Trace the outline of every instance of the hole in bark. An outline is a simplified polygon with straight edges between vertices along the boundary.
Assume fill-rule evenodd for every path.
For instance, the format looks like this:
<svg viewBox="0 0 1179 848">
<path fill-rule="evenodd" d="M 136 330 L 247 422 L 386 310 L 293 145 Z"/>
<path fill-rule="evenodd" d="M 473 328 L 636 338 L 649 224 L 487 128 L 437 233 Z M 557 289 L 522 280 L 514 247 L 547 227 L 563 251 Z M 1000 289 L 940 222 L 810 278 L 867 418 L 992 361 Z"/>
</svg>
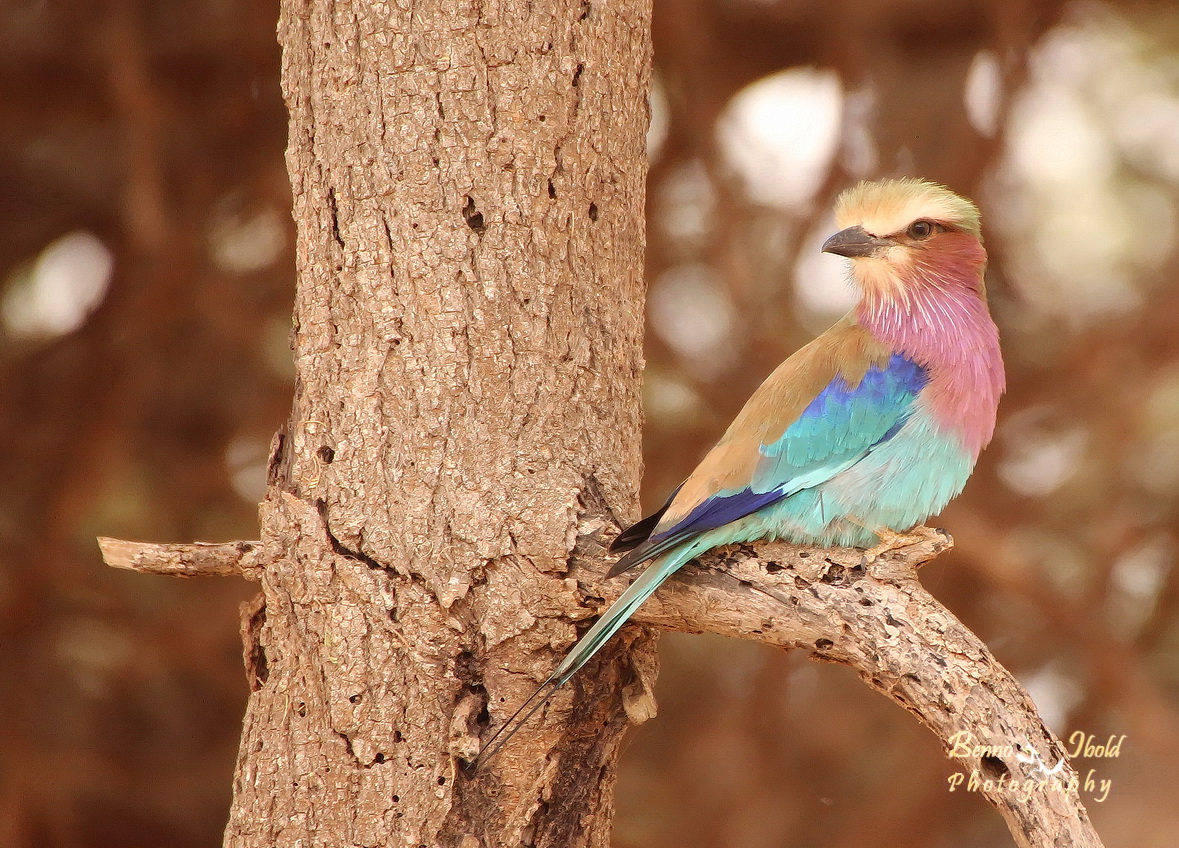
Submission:
<svg viewBox="0 0 1179 848">
<path fill-rule="evenodd" d="M 599 209 L 596 203 L 591 203 L 588 210 L 588 214 L 591 221 L 596 222 L 599 217 Z"/>
<path fill-rule="evenodd" d="M 994 756 L 989 755 L 981 758 L 980 762 L 981 770 L 992 779 L 998 779 L 1005 776 L 1010 777 L 1010 770 L 1002 760 Z"/>
<path fill-rule="evenodd" d="M 331 220 L 331 226 L 333 237 L 339 247 L 343 248 L 344 244 L 339 227 L 338 215 L 339 216 L 337 201 L 334 188 L 328 188 L 328 204 Z M 337 267 L 337 271 L 343 270 Z"/>
<path fill-rule="evenodd" d="M 456 658 L 454 672 L 455 676 L 464 683 L 466 688 L 470 691 L 478 690 L 482 692 L 482 687 L 479 683 L 479 669 L 474 653 L 468 650 L 462 650 Z"/>
<path fill-rule="evenodd" d="M 441 776 L 437 778 L 437 782 L 439 786 L 444 786 L 446 783 L 446 778 L 443 776 Z"/>
<path fill-rule="evenodd" d="M 804 551 L 800 551 L 798 554 L 799 558 L 804 559 L 809 558 L 811 554 L 808 552 Z"/>
<path fill-rule="evenodd" d="M 765 568 L 768 573 L 776 573 L 784 570 L 785 566 L 775 562 L 767 562 Z"/>
<path fill-rule="evenodd" d="M 822 638 L 813 643 L 816 650 L 822 651 L 826 651 L 833 647 L 833 643 L 830 639 Z"/>
<path fill-rule="evenodd" d="M 585 67 L 584 63 L 578 63 L 573 76 L 572 81 L 573 87 L 578 87 L 580 79 L 584 71 Z M 589 14 L 587 10 L 585 14 Z"/>
<path fill-rule="evenodd" d="M 846 570 L 843 566 L 836 564 L 831 565 L 821 579 L 823 583 L 832 584 L 840 582 L 844 579 Z"/>
<path fill-rule="evenodd" d="M 395 743 L 399 743 L 403 741 L 403 736 L 400 731 L 395 730 L 393 737 Z"/>
<path fill-rule="evenodd" d="M 386 758 L 384 754 L 378 751 L 374 758 L 374 764 L 380 764 L 385 762 Z"/>
<path fill-rule="evenodd" d="M 295 709 L 295 713 L 300 717 L 306 717 L 307 713 L 306 704 L 302 702 L 297 702 Z"/>
<path fill-rule="evenodd" d="M 264 687 L 268 680 L 268 658 L 264 647 L 259 642 L 255 641 L 250 651 L 249 662 L 252 673 L 251 688 L 253 692 Z"/>
<path fill-rule="evenodd" d="M 326 464 L 331 464 L 334 459 L 334 450 L 330 447 L 325 445 L 320 447 L 317 452 L 318 457 Z"/>
<path fill-rule="evenodd" d="M 555 187 L 551 179 L 548 183 L 548 194 L 551 199 L 555 199 L 557 195 Z"/>
<path fill-rule="evenodd" d="M 462 212 L 464 218 L 468 226 L 478 234 L 482 235 L 485 231 L 486 227 L 482 213 L 477 210 L 474 200 L 469 195 L 466 199 L 466 204 Z"/>
<path fill-rule="evenodd" d="M 360 702 L 362 698 L 362 693 L 358 693 L 353 695 L 348 698 L 349 702 L 353 704 L 356 704 Z"/>
<path fill-rule="evenodd" d="M 873 606 L 874 602 L 868 598 L 861 598 L 859 602 L 861 606 L 869 607 Z"/>
<path fill-rule="evenodd" d="M 539 122 L 545 122 L 548 118 L 543 114 L 538 117 Z"/>
<path fill-rule="evenodd" d="M 393 795 L 391 799 L 393 803 L 399 803 L 400 799 L 398 795 Z"/>
<path fill-rule="evenodd" d="M 286 439 L 286 434 L 283 430 L 279 430 L 275 435 L 271 455 L 268 464 L 268 482 L 273 483 L 277 481 L 277 472 L 283 461 L 284 457 L 284 450 Z"/>
</svg>

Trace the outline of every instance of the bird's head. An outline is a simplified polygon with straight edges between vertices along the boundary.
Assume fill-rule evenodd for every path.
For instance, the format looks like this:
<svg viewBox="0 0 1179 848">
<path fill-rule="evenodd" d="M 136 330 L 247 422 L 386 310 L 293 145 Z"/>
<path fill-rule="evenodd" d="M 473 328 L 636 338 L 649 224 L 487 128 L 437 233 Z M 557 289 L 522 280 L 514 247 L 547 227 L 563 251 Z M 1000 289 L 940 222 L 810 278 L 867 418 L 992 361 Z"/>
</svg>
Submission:
<svg viewBox="0 0 1179 848">
<path fill-rule="evenodd" d="M 982 279 L 987 257 L 981 243 L 979 211 L 972 202 L 935 183 L 912 178 L 863 182 L 841 194 L 836 203 L 835 215 L 840 231 L 826 241 L 822 251 L 852 258 L 852 276 L 869 298 L 882 297 L 907 301 L 916 288 L 927 287 L 966 286 L 985 298 Z"/>
</svg>

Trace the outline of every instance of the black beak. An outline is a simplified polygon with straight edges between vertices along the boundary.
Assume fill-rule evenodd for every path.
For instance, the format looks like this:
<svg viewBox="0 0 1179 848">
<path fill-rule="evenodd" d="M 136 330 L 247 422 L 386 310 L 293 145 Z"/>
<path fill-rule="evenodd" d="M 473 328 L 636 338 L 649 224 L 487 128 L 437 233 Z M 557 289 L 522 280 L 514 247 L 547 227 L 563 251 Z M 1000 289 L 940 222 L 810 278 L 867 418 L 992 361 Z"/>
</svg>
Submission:
<svg viewBox="0 0 1179 848">
<path fill-rule="evenodd" d="M 850 258 L 869 257 L 878 255 L 896 243 L 892 239 L 875 237 L 871 235 L 859 225 L 842 230 L 831 237 L 823 244 L 822 251 Z"/>
</svg>

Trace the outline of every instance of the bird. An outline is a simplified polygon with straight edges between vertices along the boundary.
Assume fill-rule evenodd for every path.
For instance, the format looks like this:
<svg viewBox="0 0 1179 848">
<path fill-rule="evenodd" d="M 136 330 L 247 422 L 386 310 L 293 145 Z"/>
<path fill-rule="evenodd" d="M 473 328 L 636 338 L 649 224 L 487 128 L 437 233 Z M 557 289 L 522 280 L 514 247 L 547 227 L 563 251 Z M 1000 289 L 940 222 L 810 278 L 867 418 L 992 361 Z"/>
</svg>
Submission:
<svg viewBox="0 0 1179 848">
<path fill-rule="evenodd" d="M 718 442 L 659 510 L 622 531 L 610 544 L 610 552 L 623 554 L 606 576 L 615 577 L 643 563 L 651 562 L 567 653 L 551 674 L 484 745 L 475 762 L 485 762 L 626 623 L 638 607 L 671 575 L 699 554 L 723 545 L 777 538 L 801 545 L 863 547 L 868 561 L 933 535 L 923 523 L 963 490 L 982 449 L 992 440 L 1005 379 L 997 328 L 989 312 L 984 278 L 987 261 L 976 204 L 937 183 L 913 177 L 862 182 L 842 192 L 835 203 L 836 232 L 822 245 L 822 251 L 850 259 L 850 276 L 861 297 L 852 311 L 780 364 L 754 392 Z"/>
</svg>

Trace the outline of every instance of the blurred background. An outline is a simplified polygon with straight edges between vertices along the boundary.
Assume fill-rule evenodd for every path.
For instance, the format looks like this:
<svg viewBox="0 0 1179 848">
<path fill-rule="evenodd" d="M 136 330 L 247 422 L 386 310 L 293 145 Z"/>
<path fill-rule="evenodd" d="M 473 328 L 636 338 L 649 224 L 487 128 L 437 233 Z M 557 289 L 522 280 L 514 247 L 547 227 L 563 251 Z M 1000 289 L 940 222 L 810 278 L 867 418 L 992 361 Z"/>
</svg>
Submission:
<svg viewBox="0 0 1179 848">
<path fill-rule="evenodd" d="M 1179 8 L 1172 2 L 1028 0 L 656 0 L 656 77 L 650 147 L 645 504 L 655 507 L 693 466 L 766 373 L 851 304 L 841 260 L 818 253 L 835 192 L 860 177 L 906 173 L 934 178 L 980 201 L 992 263 L 988 281 L 1010 375 L 997 436 L 966 491 L 936 522 L 953 532 L 958 547 L 923 570 L 922 582 L 976 631 L 1029 689 L 1057 735 L 1125 736 L 1117 758 L 1077 758 L 1089 810 L 1108 847 L 1179 845 L 1179 432 Z M 95 534 L 164 541 L 253 539 L 268 441 L 289 410 L 293 254 L 274 2 L 9 0 L 0 15 L 0 517 L 0 847 L 219 846 L 245 696 L 237 606 L 255 587 L 235 580 L 184 581 L 115 572 L 100 565 Z M 725 639 L 664 636 L 659 718 L 632 734 L 617 795 L 616 848 L 1012 845 L 1000 818 L 978 796 L 947 789 L 954 768 L 931 735 L 847 670 Z"/>
</svg>

